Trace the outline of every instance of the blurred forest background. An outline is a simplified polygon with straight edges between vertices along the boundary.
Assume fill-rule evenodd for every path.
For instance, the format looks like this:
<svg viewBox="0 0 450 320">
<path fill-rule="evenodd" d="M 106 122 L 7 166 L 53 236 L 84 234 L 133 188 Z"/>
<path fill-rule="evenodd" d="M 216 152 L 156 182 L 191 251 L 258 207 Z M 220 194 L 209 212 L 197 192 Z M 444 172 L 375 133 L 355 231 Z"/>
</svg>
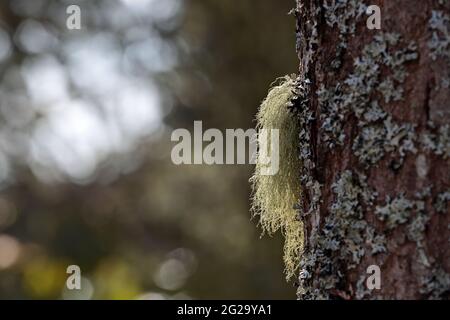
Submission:
<svg viewBox="0 0 450 320">
<path fill-rule="evenodd" d="M 254 116 L 271 83 L 276 77 L 295 72 L 297 68 L 294 19 L 286 14 L 294 5 L 293 0 L 99 0 L 95 1 L 19 0 L 0 1 L 0 299 L 55 299 L 284 298 L 295 298 L 295 288 L 284 281 L 281 239 L 260 238 L 260 230 L 249 214 L 249 179 L 253 166 L 174 166 L 170 159 L 172 128 L 193 128 L 193 120 L 203 120 L 203 128 L 254 128 Z M 82 290 L 68 291 L 65 287 L 67 265 L 78 264 L 82 272 Z M 66 7 L 75 3 L 81 7 L 82 30 L 66 29 Z"/>
</svg>

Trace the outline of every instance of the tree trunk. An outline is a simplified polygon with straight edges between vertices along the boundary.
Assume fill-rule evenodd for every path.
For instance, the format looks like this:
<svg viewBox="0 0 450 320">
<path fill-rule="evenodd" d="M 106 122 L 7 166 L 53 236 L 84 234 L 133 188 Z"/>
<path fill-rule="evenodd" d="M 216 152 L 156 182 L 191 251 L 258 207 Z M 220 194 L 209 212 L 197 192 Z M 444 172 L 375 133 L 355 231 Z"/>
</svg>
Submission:
<svg viewBox="0 0 450 320">
<path fill-rule="evenodd" d="M 295 12 L 297 24 L 297 50 L 300 61 L 297 98 L 294 106 L 303 129 L 300 135 L 300 155 L 303 165 L 301 180 L 303 187 L 299 217 L 305 221 L 305 249 L 301 259 L 298 293 L 300 299 L 448 299 L 450 292 L 450 221 L 449 217 L 450 181 L 450 0 L 421 1 L 398 0 L 392 1 L 375 0 L 365 4 L 359 0 L 297 0 Z M 377 5 L 381 10 L 381 29 L 370 30 L 366 24 L 369 15 L 365 12 L 368 5 Z M 378 290 L 375 279 L 377 273 L 367 268 L 372 265 L 380 267 L 381 284 Z"/>
</svg>

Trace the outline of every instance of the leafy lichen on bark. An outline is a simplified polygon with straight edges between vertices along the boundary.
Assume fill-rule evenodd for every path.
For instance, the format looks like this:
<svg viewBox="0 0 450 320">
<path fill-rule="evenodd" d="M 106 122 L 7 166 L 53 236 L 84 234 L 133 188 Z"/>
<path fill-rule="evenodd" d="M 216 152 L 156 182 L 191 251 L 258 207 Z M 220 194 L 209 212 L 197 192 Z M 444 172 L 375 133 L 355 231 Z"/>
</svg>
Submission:
<svg viewBox="0 0 450 320">
<path fill-rule="evenodd" d="M 442 192 L 438 194 L 435 200 L 434 205 L 435 210 L 439 213 L 448 213 L 448 206 L 447 204 L 450 200 L 450 188 L 449 190 Z"/>
<path fill-rule="evenodd" d="M 384 98 L 385 103 L 401 100 L 403 96 L 403 90 L 401 86 L 407 74 L 404 63 L 418 59 L 415 44 L 411 42 L 406 48 L 394 50 L 390 48 L 399 44 L 400 38 L 398 34 L 386 33 L 375 36 L 373 42 L 365 46 L 361 56 L 354 60 L 354 69 L 342 83 L 340 82 L 328 89 L 322 84 L 317 93 L 321 113 L 323 139 L 331 149 L 336 145 L 343 145 L 345 141 L 344 125 L 349 116 L 353 114 L 358 118 L 358 125 L 362 128 L 353 142 L 353 150 L 360 161 L 367 165 L 372 165 L 378 162 L 386 152 L 398 151 L 399 155 L 396 166 L 401 165 L 407 152 L 415 152 L 414 141 L 414 127 L 410 124 L 398 124 L 381 108 L 378 100 L 372 97 L 378 90 Z M 391 74 L 382 78 L 382 66 L 390 69 Z"/>
<path fill-rule="evenodd" d="M 450 282 L 450 274 L 445 271 L 444 269 L 440 268 L 435 268 L 427 275 L 421 278 L 421 287 L 420 292 L 425 295 L 431 299 L 441 299 L 449 294 Z"/>
<path fill-rule="evenodd" d="M 445 159 L 450 159 L 450 125 L 446 124 L 437 128 L 433 123 L 428 123 L 429 129 L 421 135 L 420 139 L 423 149 L 427 151 L 431 152 L 439 156 L 441 156 Z"/>
<path fill-rule="evenodd" d="M 380 234 L 365 220 L 364 207 L 371 206 L 377 194 L 368 187 L 365 176 L 346 170 L 331 187 L 336 198 L 329 208 L 329 213 L 322 224 L 314 234 L 310 248 L 302 257 L 301 261 L 300 284 L 298 291 L 299 297 L 303 299 L 330 299 L 330 290 L 345 289 L 345 275 L 347 270 L 355 268 L 360 264 L 362 256 L 368 252 L 373 255 L 386 251 L 384 236 Z"/>
</svg>

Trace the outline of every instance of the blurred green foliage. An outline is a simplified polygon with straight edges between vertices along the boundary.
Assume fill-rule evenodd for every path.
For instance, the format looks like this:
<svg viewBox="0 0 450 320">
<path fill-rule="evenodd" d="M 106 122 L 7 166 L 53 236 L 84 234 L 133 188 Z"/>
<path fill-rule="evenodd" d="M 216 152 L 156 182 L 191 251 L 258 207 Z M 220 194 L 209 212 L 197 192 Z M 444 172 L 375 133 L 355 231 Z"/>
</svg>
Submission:
<svg viewBox="0 0 450 320">
<path fill-rule="evenodd" d="M 295 289 L 284 281 L 281 239 L 260 238 L 260 232 L 249 212 L 249 179 L 253 166 L 174 166 L 170 160 L 170 132 L 177 127 L 192 128 L 194 120 L 202 120 L 205 128 L 254 128 L 254 115 L 270 84 L 276 77 L 296 71 L 294 20 L 286 14 L 294 3 L 290 0 L 239 1 L 219 0 L 190 0 L 178 1 L 144 0 L 149 7 L 133 9 L 129 1 L 77 1 L 84 13 L 84 29 L 77 34 L 64 29 L 66 2 L 49 0 L 10 0 L 0 4 L 1 31 L 10 38 L 9 51 L 0 64 L 1 127 L 0 134 L 0 186 L 0 299 L 64 299 L 254 298 L 293 298 Z M 92 171 L 74 170 L 70 166 L 81 166 L 85 153 L 77 154 L 74 143 L 65 141 L 54 161 L 45 152 L 44 144 L 34 144 L 34 134 L 41 123 L 51 118 L 53 114 L 43 106 L 48 100 L 33 101 L 31 90 L 23 82 L 30 63 L 50 56 L 67 75 L 72 67 L 65 53 L 72 42 L 98 36 L 99 42 L 109 40 L 107 48 L 115 52 L 131 71 L 120 75 L 124 78 L 157 86 L 162 117 L 156 129 L 137 135 L 135 128 L 116 127 L 118 132 L 132 132 L 117 149 L 98 149 Z M 106 97 L 77 84 L 77 79 L 67 76 L 70 95 L 89 104 L 105 123 L 109 115 L 100 107 Z M 156 57 L 147 46 L 138 47 L 137 55 L 127 44 L 129 34 L 144 34 L 151 29 L 159 46 Z M 31 21 L 52 35 L 54 45 L 42 48 L 22 34 Z M 79 265 L 82 271 L 82 291 L 65 290 L 66 269 L 69 264 Z M 69 157 L 69 168 L 57 167 L 59 154 Z M 86 122 L 81 118 L 75 121 L 75 130 Z M 131 99 L 128 112 L 133 112 L 135 100 Z M 85 148 L 94 145 L 88 138 Z M 170 55 L 172 61 L 160 60 Z"/>
</svg>

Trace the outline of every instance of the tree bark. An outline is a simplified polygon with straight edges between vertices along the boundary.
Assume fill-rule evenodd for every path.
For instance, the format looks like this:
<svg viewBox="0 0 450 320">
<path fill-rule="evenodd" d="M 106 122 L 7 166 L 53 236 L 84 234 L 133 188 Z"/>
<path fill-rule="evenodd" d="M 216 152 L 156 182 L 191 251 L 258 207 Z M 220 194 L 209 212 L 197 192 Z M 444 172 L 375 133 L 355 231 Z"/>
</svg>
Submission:
<svg viewBox="0 0 450 320">
<path fill-rule="evenodd" d="M 403 0 L 390 1 L 374 0 L 370 2 L 356 0 L 297 0 L 295 11 L 297 26 L 297 52 L 300 60 L 297 98 L 294 106 L 303 129 L 300 135 L 300 155 L 303 165 L 301 180 L 303 187 L 299 217 L 305 221 L 306 246 L 301 258 L 298 294 L 298 299 L 448 299 L 450 292 L 450 223 L 448 202 L 450 195 L 450 1 L 442 0 L 415 1 Z M 369 16 L 366 11 L 368 5 L 377 5 L 381 10 L 381 29 L 370 30 L 365 23 Z M 379 289 L 370 286 L 376 274 L 367 271 L 372 264 L 380 268 L 381 284 Z"/>
</svg>

